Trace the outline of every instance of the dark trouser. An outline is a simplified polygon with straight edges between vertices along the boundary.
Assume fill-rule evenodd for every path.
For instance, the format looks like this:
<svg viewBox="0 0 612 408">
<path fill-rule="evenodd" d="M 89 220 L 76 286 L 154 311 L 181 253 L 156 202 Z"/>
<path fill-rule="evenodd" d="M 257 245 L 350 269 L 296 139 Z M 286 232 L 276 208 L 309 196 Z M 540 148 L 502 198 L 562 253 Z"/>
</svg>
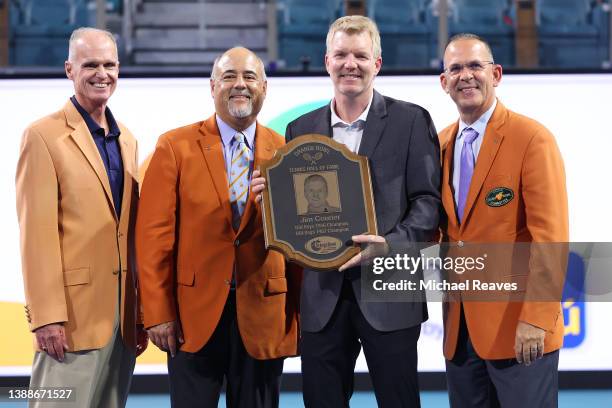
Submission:
<svg viewBox="0 0 612 408">
<path fill-rule="evenodd" d="M 377 401 L 379 407 L 420 407 L 417 371 L 417 342 L 420 335 L 420 325 L 405 329 L 388 332 L 378 331 L 371 327 L 364 317 L 349 286 L 346 281 L 342 293 L 332 317 L 324 329 L 318 332 L 302 332 L 302 363 L 304 404 L 308 408 L 335 408 L 348 407 L 353 390 L 353 381 L 355 363 L 362 345 L 371 376 Z"/>
<path fill-rule="evenodd" d="M 558 407 L 558 369 L 559 351 L 548 353 L 534 363 L 529 366 L 518 363 L 516 359 L 490 360 L 483 360 L 476 353 L 470 340 L 462 308 L 460 330 L 456 352 L 454 358 L 446 361 L 446 368 L 450 405 L 454 408 L 491 408 L 496 407 L 547 408 Z"/>
<path fill-rule="evenodd" d="M 177 408 L 206 407 L 217 407 L 224 376 L 226 380 L 226 407 L 263 408 L 276 408 L 279 404 L 280 382 L 284 359 L 257 360 L 248 355 L 242 342 L 237 324 L 235 292 L 231 291 L 227 301 L 220 321 L 211 338 L 203 348 L 195 353 L 179 351 L 173 359 L 168 353 L 168 365 L 172 406 Z"/>
</svg>

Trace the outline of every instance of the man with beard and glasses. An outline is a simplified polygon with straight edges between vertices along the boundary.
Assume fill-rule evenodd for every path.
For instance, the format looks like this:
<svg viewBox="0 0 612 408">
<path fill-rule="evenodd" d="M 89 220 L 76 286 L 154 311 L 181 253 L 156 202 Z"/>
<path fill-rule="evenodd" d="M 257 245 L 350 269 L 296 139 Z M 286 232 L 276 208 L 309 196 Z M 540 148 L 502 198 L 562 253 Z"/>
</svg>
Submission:
<svg viewBox="0 0 612 408">
<path fill-rule="evenodd" d="M 302 340 L 301 345 L 305 407 L 347 407 L 352 394 L 355 363 L 362 346 L 371 376 L 378 405 L 384 407 L 416 407 L 420 405 L 417 371 L 417 343 L 422 322 L 428 318 L 423 295 L 417 292 L 411 302 L 365 301 L 362 297 L 360 264 L 375 256 L 379 256 L 434 239 L 438 226 L 440 207 L 439 185 L 440 175 L 439 152 L 437 133 L 428 112 L 420 106 L 381 95 L 374 88 L 374 80 L 382 65 L 380 36 L 374 21 L 362 16 L 345 16 L 335 21 L 328 31 L 325 64 L 334 87 L 334 97 L 328 105 L 304 115 L 287 125 L 286 134 L 288 141 L 309 133 L 323 134 L 346 145 L 352 151 L 368 158 L 371 171 L 378 230 L 381 235 L 358 235 L 351 238 L 355 243 L 364 245 L 364 250 L 335 271 L 322 272 L 305 269 L 301 295 Z M 257 174 L 253 181 L 253 193 L 262 191 L 266 181 Z M 422 272 L 418 271 L 414 277 L 422 277 Z"/>
<path fill-rule="evenodd" d="M 238 47 L 231 49 L 215 60 L 210 82 L 216 113 L 204 121 L 169 131 L 160 137 L 144 178 L 137 222 L 137 259 L 140 270 L 145 324 L 152 342 L 168 354 L 171 400 L 174 407 L 217 406 L 224 377 L 227 384 L 227 403 L 229 407 L 278 407 L 280 383 L 284 357 L 296 355 L 298 334 L 297 309 L 301 269 L 286 266 L 282 254 L 265 249 L 261 210 L 254 202 L 249 190 L 252 169 L 273 156 L 277 148 L 284 144 L 282 136 L 255 122 L 266 95 L 267 83 L 262 61 L 250 50 Z"/>
<path fill-rule="evenodd" d="M 463 33 L 451 38 L 444 53 L 444 72 L 440 74 L 441 86 L 457 106 L 460 119 L 439 133 L 443 165 L 442 198 L 446 219 L 441 224 L 442 242 L 451 244 L 453 251 L 468 250 L 468 244 L 484 247 L 478 254 L 489 252 L 487 263 L 493 266 L 479 275 L 517 283 L 523 297 L 510 302 L 504 295 L 496 298 L 476 297 L 463 293 L 454 298 L 449 295 L 444 305 L 444 350 L 451 407 L 557 407 L 559 349 L 563 344 L 564 328 L 560 297 L 567 259 L 566 244 L 569 238 L 568 202 L 563 161 L 553 135 L 541 123 L 507 109 L 496 97 L 495 90 L 502 80 L 502 66 L 495 63 L 489 43 L 474 34 Z M 494 261 L 491 253 L 494 247 L 497 254 Z"/>
</svg>

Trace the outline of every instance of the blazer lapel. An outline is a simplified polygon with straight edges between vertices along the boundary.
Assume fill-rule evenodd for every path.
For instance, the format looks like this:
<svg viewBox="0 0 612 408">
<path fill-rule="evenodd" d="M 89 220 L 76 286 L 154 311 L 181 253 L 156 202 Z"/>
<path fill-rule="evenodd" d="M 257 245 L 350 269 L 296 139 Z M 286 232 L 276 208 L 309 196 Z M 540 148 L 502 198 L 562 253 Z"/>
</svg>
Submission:
<svg viewBox="0 0 612 408">
<path fill-rule="evenodd" d="M 442 183 L 442 201 L 448 217 L 449 221 L 453 221 L 454 225 L 459 225 L 452 183 L 453 164 L 454 149 L 458 127 L 458 122 L 456 122 L 454 126 L 450 129 L 449 133 L 451 136 L 444 150 L 444 155 L 442 159 L 443 176 Z"/>
<path fill-rule="evenodd" d="M 276 150 L 271 142 L 271 138 L 267 129 L 257 123 L 255 136 L 254 159 L 253 168 L 257 170 L 262 163 L 272 158 Z M 237 233 L 238 235 L 249 221 L 255 211 L 256 208 L 254 200 L 254 195 L 249 191 L 246 207 L 241 219 L 241 223 Z"/>
<path fill-rule="evenodd" d="M 213 115 L 203 123 L 199 130 L 203 137 L 198 141 L 211 177 L 228 222 L 232 226 L 232 214 L 229 193 L 229 184 L 226 172 L 225 161 L 223 151 L 223 146 L 219 131 L 216 122 L 215 115 Z"/>
<path fill-rule="evenodd" d="M 462 232 L 469 218 L 469 215 L 475 203 L 475 201 L 489 172 L 503 139 L 503 134 L 499 132 L 499 128 L 503 125 L 506 111 L 505 107 L 498 101 L 496 108 L 486 128 L 485 135 L 475 166 L 466 202 L 465 208 L 464 221 L 460 227 Z"/>
<path fill-rule="evenodd" d="M 64 105 L 64 112 L 66 116 L 67 123 L 73 130 L 70 135 L 93 169 L 103 187 L 109 204 L 112 209 L 116 221 L 119 220 L 115 210 L 108 176 L 98 150 L 86 124 L 82 117 L 74 106 L 70 100 Z"/>
<path fill-rule="evenodd" d="M 134 148 L 130 146 L 126 140 L 119 135 L 119 142 L 122 158 L 124 177 L 124 182 L 121 209 L 121 214 L 119 214 L 119 219 L 120 221 L 124 219 L 123 213 L 130 210 L 128 204 L 131 199 L 131 195 L 133 184 L 135 177 L 132 173 L 135 169 L 132 169 L 133 158 L 135 154 Z M 121 128 L 121 134 L 123 135 L 127 132 L 126 129 Z"/>
<path fill-rule="evenodd" d="M 386 123 L 384 119 L 387 115 L 385 100 L 383 96 L 374 90 L 373 99 L 366 120 L 365 128 L 363 132 L 362 138 L 359 149 L 358 154 L 367 157 L 371 157 L 383 133 Z"/>
<path fill-rule="evenodd" d="M 317 134 L 324 135 L 329 137 L 333 137 L 333 132 L 331 126 L 331 108 L 329 104 L 325 109 L 321 109 L 319 117 L 313 120 L 313 129 L 312 133 Z"/>
</svg>

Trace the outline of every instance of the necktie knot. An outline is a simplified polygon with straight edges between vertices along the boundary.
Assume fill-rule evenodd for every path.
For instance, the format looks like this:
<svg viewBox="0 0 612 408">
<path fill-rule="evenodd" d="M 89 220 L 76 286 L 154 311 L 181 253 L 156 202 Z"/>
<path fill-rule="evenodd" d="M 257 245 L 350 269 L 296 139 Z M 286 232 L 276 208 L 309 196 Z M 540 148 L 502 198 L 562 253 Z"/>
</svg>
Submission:
<svg viewBox="0 0 612 408">
<path fill-rule="evenodd" d="M 464 137 L 464 144 L 472 144 L 478 136 L 480 134 L 475 130 L 469 127 L 464 129 L 462 133 Z"/>
<path fill-rule="evenodd" d="M 234 136 L 234 142 L 236 145 L 237 146 L 242 143 L 246 145 L 246 142 L 244 134 L 241 132 L 237 132 Z"/>
</svg>

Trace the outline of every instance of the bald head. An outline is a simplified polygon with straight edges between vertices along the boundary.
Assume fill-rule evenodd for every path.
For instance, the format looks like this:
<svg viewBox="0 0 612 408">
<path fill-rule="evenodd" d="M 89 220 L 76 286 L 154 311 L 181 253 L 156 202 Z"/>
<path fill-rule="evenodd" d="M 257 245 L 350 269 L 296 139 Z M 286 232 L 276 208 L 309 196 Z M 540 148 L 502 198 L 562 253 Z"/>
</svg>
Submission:
<svg viewBox="0 0 612 408">
<path fill-rule="evenodd" d="M 252 51 L 247 48 L 243 47 L 233 47 L 225 52 L 214 60 L 213 67 L 211 73 L 211 79 L 213 80 L 218 77 L 218 75 L 220 68 L 227 60 L 232 59 L 238 59 L 245 60 L 252 59 L 255 63 L 258 68 L 258 75 L 264 80 L 268 79 L 266 78 L 265 67 L 263 61 Z"/>
<path fill-rule="evenodd" d="M 266 95 L 267 85 L 263 63 L 259 57 L 251 51 L 242 47 L 235 47 L 227 51 L 215 60 L 210 80 L 211 92 L 215 102 L 215 112 L 222 120 L 236 130 L 241 131 L 253 124 L 262 106 Z"/>
</svg>

